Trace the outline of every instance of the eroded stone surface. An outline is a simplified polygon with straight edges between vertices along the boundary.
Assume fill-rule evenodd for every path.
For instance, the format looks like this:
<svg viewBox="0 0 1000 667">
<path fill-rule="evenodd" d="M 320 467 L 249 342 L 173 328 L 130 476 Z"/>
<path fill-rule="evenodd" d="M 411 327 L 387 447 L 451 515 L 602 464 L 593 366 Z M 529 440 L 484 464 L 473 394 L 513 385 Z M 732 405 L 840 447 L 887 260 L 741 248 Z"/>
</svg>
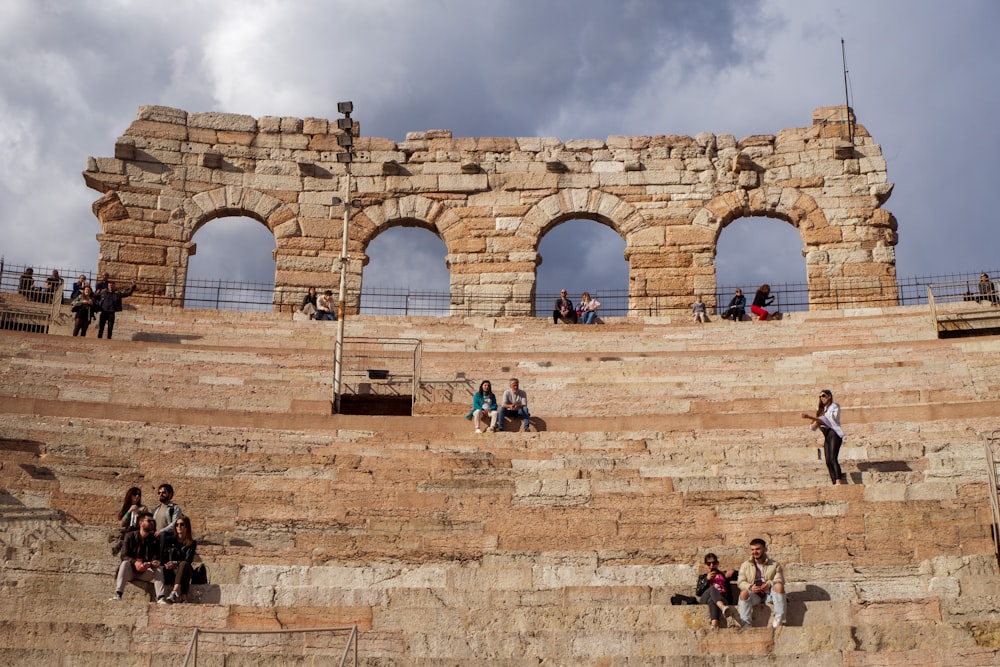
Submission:
<svg viewBox="0 0 1000 667">
<path fill-rule="evenodd" d="M 355 158 L 350 167 L 351 196 L 361 207 L 352 211 L 349 233 L 349 308 L 357 310 L 366 248 L 373 238 L 392 226 L 419 226 L 436 234 L 447 246 L 452 308 L 512 316 L 532 313 L 539 243 L 546 232 L 569 219 L 592 219 L 613 228 L 625 240 L 630 277 L 630 310 L 642 313 L 650 307 L 687 309 L 692 293 L 714 294 L 716 244 L 722 229 L 741 217 L 764 216 L 785 220 L 801 233 L 812 308 L 841 308 L 856 303 L 896 303 L 895 218 L 881 207 L 891 192 L 881 149 L 851 115 L 852 144 L 843 107 L 814 109 L 812 125 L 737 140 L 730 135 L 608 137 L 607 141 L 540 138 L 454 138 L 448 129 L 409 133 L 403 142 L 360 136 L 354 138 Z M 184 285 L 195 232 L 214 218 L 236 215 L 257 219 L 275 235 L 275 303 L 290 302 L 310 284 L 338 288 L 343 207 L 332 203 L 348 186 L 347 165 L 340 163 L 337 126 L 323 120 L 249 116 L 145 106 L 115 146 L 114 158 L 89 159 L 84 181 L 104 194 L 93 206 L 102 226 L 99 271 L 141 283 L 141 292 L 184 299 L 173 285 Z"/>
</svg>

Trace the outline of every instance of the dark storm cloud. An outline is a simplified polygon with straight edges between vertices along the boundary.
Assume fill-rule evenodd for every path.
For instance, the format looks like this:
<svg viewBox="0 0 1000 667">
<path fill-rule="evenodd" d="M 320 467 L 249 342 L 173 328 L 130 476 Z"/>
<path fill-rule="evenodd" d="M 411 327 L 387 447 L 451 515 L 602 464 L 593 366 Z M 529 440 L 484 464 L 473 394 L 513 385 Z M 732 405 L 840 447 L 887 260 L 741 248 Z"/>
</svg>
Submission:
<svg viewBox="0 0 1000 667">
<path fill-rule="evenodd" d="M 694 134 L 705 131 L 743 136 L 809 125 L 812 108 L 844 102 L 840 38 L 846 38 L 853 102 L 859 118 L 883 147 L 895 192 L 885 205 L 899 219 L 898 271 L 901 277 L 997 268 L 992 155 L 1000 143 L 998 92 L 1000 47 L 992 34 L 1000 23 L 1000 4 L 986 0 L 918 5 L 902 0 L 806 3 L 790 0 L 745 2 L 534 0 L 459 1 L 275 2 L 268 0 L 157 3 L 8 0 L 0 5 L 0 218 L 7 232 L 1 252 L 8 262 L 94 269 L 99 228 L 89 206 L 101 194 L 85 188 L 80 175 L 88 155 L 107 156 L 142 104 L 249 114 L 333 117 L 336 101 L 352 99 L 364 134 L 401 140 L 409 130 L 450 129 L 457 136 L 555 136 L 564 140 L 606 137 L 611 134 Z M 800 280 L 805 268 L 795 239 L 758 225 L 744 238 L 735 226 L 721 238 L 718 275 L 771 275 L 771 283 Z M 396 256 L 387 260 L 400 284 L 448 282 L 438 239 L 427 237 L 385 244 Z M 541 243 L 540 291 L 549 271 L 580 265 L 577 251 L 546 241 L 561 232 L 558 226 Z M 271 251 L 238 238 L 228 254 L 252 259 L 237 271 L 262 271 L 252 258 Z M 406 270 L 398 252 L 426 258 L 426 264 Z M 364 280 L 385 282 L 374 259 Z M 622 261 L 611 256 L 591 261 L 593 270 Z M 204 258 L 210 254 L 206 239 L 195 236 Z M 556 281 L 582 281 L 562 272 Z"/>
</svg>

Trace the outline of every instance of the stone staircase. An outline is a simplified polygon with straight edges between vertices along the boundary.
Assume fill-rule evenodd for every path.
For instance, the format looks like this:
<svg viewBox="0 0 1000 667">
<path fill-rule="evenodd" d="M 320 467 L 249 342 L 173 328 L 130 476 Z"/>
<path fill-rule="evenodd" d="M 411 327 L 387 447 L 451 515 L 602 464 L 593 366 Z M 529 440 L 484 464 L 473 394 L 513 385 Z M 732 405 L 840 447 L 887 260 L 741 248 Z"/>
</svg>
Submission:
<svg viewBox="0 0 1000 667">
<path fill-rule="evenodd" d="M 937 341 L 924 310 L 898 309 L 876 313 L 826 313 L 778 322 L 706 325 L 621 321 L 600 327 L 554 328 L 542 321 L 354 318 L 348 335 L 421 338 L 426 381 L 453 383 L 452 394 L 412 417 L 333 416 L 293 409 L 290 394 L 327 374 L 330 327 L 259 314 L 167 312 L 126 313 L 114 341 L 0 332 L 0 621 L 0 662 L 13 665 L 180 665 L 193 628 L 267 629 L 358 624 L 364 665 L 730 665 L 758 658 L 775 665 L 993 665 L 1000 659 L 1000 575 L 990 529 L 989 489 L 980 433 L 995 429 L 999 337 Z M 195 592 L 200 604 L 167 607 L 149 604 L 147 591 L 130 586 L 123 604 L 108 603 L 115 563 L 107 540 L 120 496 L 132 484 L 148 491 L 169 480 L 192 521 L 213 581 Z M 690 594 L 702 554 L 713 550 L 729 568 L 743 560 L 750 537 L 767 538 L 772 555 L 787 564 L 789 624 L 773 634 L 761 609 L 754 629 L 709 631 L 704 607 L 670 606 L 672 593 Z M 475 435 L 464 417 L 472 388 L 458 395 L 471 357 L 481 361 L 469 383 L 518 375 L 530 393 L 542 432 Z M 829 386 L 843 402 L 848 439 L 840 457 L 850 484 L 832 488 L 818 454 L 819 440 L 796 414 L 813 407 L 818 385 Z M 227 665 L 302 664 L 301 656 L 281 663 L 260 637 L 231 640 Z M 272 372 L 273 382 L 212 383 L 201 378 L 234 377 Z M 100 375 L 115 376 L 103 393 L 85 391 Z M 320 401 L 328 388 L 301 391 L 295 400 Z M 223 664 L 216 648 L 200 655 L 205 664 Z"/>
</svg>

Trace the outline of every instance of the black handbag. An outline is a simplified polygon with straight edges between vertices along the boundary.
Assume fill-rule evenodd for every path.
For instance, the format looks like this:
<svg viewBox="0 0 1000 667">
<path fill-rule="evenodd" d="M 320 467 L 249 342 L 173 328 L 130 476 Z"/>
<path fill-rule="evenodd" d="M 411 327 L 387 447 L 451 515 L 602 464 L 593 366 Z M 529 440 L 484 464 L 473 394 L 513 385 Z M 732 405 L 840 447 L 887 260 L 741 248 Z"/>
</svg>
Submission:
<svg viewBox="0 0 1000 667">
<path fill-rule="evenodd" d="M 209 583 L 209 578 L 207 568 L 203 563 L 192 567 L 192 574 L 191 583 L 195 585 L 203 585 Z"/>
</svg>

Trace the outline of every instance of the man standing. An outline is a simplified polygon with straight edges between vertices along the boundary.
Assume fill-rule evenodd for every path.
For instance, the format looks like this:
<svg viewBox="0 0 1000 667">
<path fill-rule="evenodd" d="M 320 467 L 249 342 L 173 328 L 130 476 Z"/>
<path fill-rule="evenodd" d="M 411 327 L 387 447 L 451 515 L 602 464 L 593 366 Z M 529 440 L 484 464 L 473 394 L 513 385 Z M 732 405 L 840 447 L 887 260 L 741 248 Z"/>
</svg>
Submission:
<svg viewBox="0 0 1000 667">
<path fill-rule="evenodd" d="M 112 337 L 116 313 L 122 311 L 122 299 L 131 295 L 137 287 L 134 283 L 127 291 L 117 292 L 114 281 L 109 280 L 102 289 L 102 283 L 98 283 L 98 289 L 95 293 L 96 302 L 100 311 L 100 316 L 98 326 L 98 338 L 102 338 L 105 327 L 107 324 L 108 340 Z"/>
<path fill-rule="evenodd" d="M 181 508 L 172 501 L 174 491 L 171 484 L 165 483 L 159 486 L 158 491 L 159 503 L 153 510 L 152 514 L 155 525 L 155 534 L 162 549 L 168 536 L 173 536 L 175 532 L 175 522 L 183 513 Z"/>
<path fill-rule="evenodd" d="M 519 389 L 519 382 L 517 378 L 511 378 L 508 390 L 504 391 L 498 416 L 496 429 L 499 430 L 503 428 L 504 418 L 507 413 L 512 413 L 523 418 L 523 431 L 528 433 L 530 425 L 530 414 L 528 408 L 528 400 L 525 392 Z"/>
<path fill-rule="evenodd" d="M 750 543 L 750 558 L 741 565 L 737 581 L 740 592 L 738 605 L 742 628 L 751 627 L 752 608 L 762 602 L 772 603 L 774 612 L 772 627 L 777 628 L 785 622 L 786 604 L 783 573 L 781 565 L 766 555 L 766 543 L 763 539 L 755 538 Z"/>
<path fill-rule="evenodd" d="M 133 580 L 152 581 L 158 604 L 166 604 L 163 570 L 161 566 L 161 548 L 154 531 L 155 523 L 152 513 L 142 512 L 139 516 L 139 530 L 126 533 L 121 554 L 121 560 L 116 579 L 116 592 L 110 601 L 120 601 L 126 584 Z"/>
</svg>

